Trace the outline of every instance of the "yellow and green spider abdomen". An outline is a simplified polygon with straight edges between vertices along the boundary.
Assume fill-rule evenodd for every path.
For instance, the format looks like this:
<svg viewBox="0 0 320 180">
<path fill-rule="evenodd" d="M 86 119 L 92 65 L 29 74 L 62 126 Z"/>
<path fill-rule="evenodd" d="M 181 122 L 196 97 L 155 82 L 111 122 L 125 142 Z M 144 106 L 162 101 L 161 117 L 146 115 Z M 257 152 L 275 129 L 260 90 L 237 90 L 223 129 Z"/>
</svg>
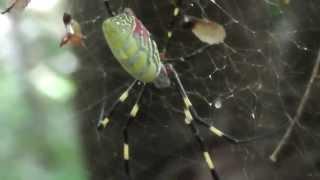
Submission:
<svg viewBox="0 0 320 180">
<path fill-rule="evenodd" d="M 144 26 L 139 19 L 138 20 L 128 8 L 122 13 L 110 18 L 104 21 L 103 26 L 103 32 L 106 40 L 113 54 L 127 72 L 136 79 L 146 83 L 154 81 L 158 76 L 162 66 L 157 46 L 154 40 L 150 36 L 149 32 Z"/>
</svg>

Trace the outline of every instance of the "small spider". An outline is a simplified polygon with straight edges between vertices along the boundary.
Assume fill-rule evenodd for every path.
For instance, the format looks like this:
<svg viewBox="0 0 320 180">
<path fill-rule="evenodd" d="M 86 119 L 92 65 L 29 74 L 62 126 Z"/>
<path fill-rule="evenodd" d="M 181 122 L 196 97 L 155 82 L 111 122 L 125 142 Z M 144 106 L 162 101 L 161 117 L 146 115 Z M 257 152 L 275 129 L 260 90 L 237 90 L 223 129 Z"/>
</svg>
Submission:
<svg viewBox="0 0 320 180">
<path fill-rule="evenodd" d="M 130 156 L 130 148 L 128 134 L 128 129 L 131 123 L 136 117 L 139 111 L 139 102 L 144 93 L 145 85 L 151 83 L 156 87 L 160 89 L 169 87 L 176 84 L 184 103 L 185 122 L 190 128 L 201 148 L 204 160 L 211 172 L 212 180 L 218 180 L 219 178 L 212 158 L 207 147 L 199 134 L 198 125 L 204 126 L 215 135 L 234 143 L 246 142 L 250 140 L 240 140 L 223 132 L 215 127 L 209 124 L 202 118 L 198 114 L 192 104 L 184 88 L 177 72 L 174 67 L 170 62 L 175 59 L 168 60 L 161 56 L 156 43 L 151 37 L 149 32 L 138 18 L 134 14 L 130 9 L 126 8 L 120 14 L 115 14 L 110 7 L 109 0 L 103 0 L 108 12 L 111 17 L 106 19 L 103 23 L 102 28 L 105 38 L 115 58 L 128 73 L 135 79 L 131 84 L 111 106 L 105 113 L 103 106 L 102 114 L 97 125 L 98 130 L 105 129 L 110 122 L 112 114 L 118 105 L 126 101 L 129 96 L 131 90 L 136 86 L 141 85 L 139 91 L 123 132 L 124 139 L 123 146 L 123 156 L 126 174 L 130 178 L 130 168 L 129 164 Z M 200 49 L 202 51 L 207 47 L 213 44 L 222 43 L 226 35 L 223 26 L 210 20 L 197 18 L 190 16 L 183 16 L 181 25 L 188 28 L 203 42 L 208 44 Z M 74 21 L 65 15 L 64 22 L 67 28 L 68 37 L 77 35 L 76 33 L 72 34 L 73 30 L 69 30 L 73 26 L 68 24 Z M 177 5 L 172 14 L 176 17 L 181 14 L 180 10 Z M 178 59 L 189 57 L 202 52 L 196 49 L 196 51 Z M 170 30 L 167 34 L 168 40 L 173 36 Z M 66 40 L 63 44 L 68 42 Z"/>
</svg>

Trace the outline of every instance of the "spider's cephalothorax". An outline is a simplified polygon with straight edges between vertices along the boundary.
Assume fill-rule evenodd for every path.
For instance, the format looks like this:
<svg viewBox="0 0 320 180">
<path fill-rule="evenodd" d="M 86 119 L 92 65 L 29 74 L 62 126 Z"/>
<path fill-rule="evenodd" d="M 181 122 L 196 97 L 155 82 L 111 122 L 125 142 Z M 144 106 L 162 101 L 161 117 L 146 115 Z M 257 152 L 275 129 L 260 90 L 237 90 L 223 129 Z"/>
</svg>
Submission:
<svg viewBox="0 0 320 180">
<path fill-rule="evenodd" d="M 103 32 L 106 40 L 112 52 L 115 57 L 120 63 L 125 70 L 136 79 L 141 81 L 145 83 L 153 82 L 158 87 L 166 87 L 170 85 L 164 66 L 161 62 L 157 46 L 154 40 L 150 37 L 150 33 L 148 31 L 144 26 L 139 19 L 138 20 L 130 9 L 126 8 L 123 13 L 121 13 L 104 21 L 103 26 Z"/>
</svg>

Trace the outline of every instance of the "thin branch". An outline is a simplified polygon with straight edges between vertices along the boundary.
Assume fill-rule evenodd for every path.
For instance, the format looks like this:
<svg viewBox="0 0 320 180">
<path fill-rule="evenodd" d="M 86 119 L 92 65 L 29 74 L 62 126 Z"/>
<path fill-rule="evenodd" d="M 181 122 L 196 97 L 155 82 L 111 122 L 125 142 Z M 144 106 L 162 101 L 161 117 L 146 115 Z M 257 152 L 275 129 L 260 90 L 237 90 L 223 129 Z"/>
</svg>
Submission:
<svg viewBox="0 0 320 180">
<path fill-rule="evenodd" d="M 306 103 L 309 97 L 312 86 L 317 76 L 320 64 L 320 51 L 319 49 L 318 54 L 315 64 L 313 68 L 313 71 L 310 78 L 303 96 L 298 107 L 296 114 L 293 120 L 282 138 L 273 152 L 269 157 L 271 161 L 275 162 L 277 161 L 277 157 L 280 152 L 283 148 L 284 145 L 287 144 L 287 143 L 295 125 L 296 124 L 298 123 L 304 110 Z"/>
<path fill-rule="evenodd" d="M 2 12 L 0 13 L 3 14 L 10 12 L 13 7 L 15 6 L 16 2 L 15 2 L 6 9 Z"/>
</svg>

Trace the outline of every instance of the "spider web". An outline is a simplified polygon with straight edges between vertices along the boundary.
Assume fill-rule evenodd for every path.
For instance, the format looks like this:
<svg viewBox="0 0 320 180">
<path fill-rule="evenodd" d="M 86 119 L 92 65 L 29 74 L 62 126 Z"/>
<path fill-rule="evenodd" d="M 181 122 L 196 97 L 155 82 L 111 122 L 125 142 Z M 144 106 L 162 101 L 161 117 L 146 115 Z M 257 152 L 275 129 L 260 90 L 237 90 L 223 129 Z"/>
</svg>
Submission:
<svg viewBox="0 0 320 180">
<path fill-rule="evenodd" d="M 319 14 L 320 2 L 316 0 L 295 1 L 283 0 L 223 0 L 185 0 L 182 7 L 185 13 L 193 16 L 207 18 L 222 24 L 226 28 L 227 36 L 224 44 L 215 45 L 189 59 L 174 64 L 195 108 L 202 117 L 208 118 L 209 122 L 225 132 L 241 139 L 265 135 L 269 135 L 259 140 L 243 144 L 231 144 L 210 134 L 207 129 L 200 128 L 201 134 L 205 139 L 213 156 L 217 170 L 223 180 L 241 179 L 252 180 L 288 179 L 295 180 L 306 179 L 310 180 L 319 178 L 320 161 L 319 114 L 319 74 L 315 80 L 303 112 L 288 142 L 278 156 L 278 162 L 272 163 L 269 157 L 282 137 L 286 129 L 297 114 L 297 109 L 308 84 L 316 60 L 320 42 L 320 18 Z M 89 174 L 92 179 L 125 179 L 122 157 L 122 130 L 136 94 L 130 96 L 128 103 L 118 108 L 112 118 L 112 124 L 101 133 L 96 131 L 95 127 L 100 115 L 102 102 L 105 101 L 108 107 L 115 101 L 124 89 L 133 80 L 119 65 L 110 52 L 104 39 L 101 29 L 102 22 L 108 16 L 102 0 L 88 1 L 73 0 L 67 8 L 80 23 L 86 38 L 86 48 L 75 49 L 81 65 L 74 77 L 78 87 L 78 93 L 75 100 L 76 111 L 78 112 Z M 131 159 L 130 164 L 134 179 L 156 179 L 211 180 L 210 174 L 203 159 L 198 145 L 190 131 L 184 123 L 183 102 L 175 87 L 161 90 L 149 87 L 141 103 L 141 112 L 130 128 Z M 166 40 L 165 36 L 174 7 L 172 1 L 134 0 L 129 5 L 149 30 L 158 44 L 159 49 L 163 48 Z M 188 54 L 204 45 L 191 32 L 176 28 L 172 39 L 168 45 L 167 57 L 177 57 Z M 121 1 L 110 1 L 113 10 L 121 8 Z"/>
</svg>

